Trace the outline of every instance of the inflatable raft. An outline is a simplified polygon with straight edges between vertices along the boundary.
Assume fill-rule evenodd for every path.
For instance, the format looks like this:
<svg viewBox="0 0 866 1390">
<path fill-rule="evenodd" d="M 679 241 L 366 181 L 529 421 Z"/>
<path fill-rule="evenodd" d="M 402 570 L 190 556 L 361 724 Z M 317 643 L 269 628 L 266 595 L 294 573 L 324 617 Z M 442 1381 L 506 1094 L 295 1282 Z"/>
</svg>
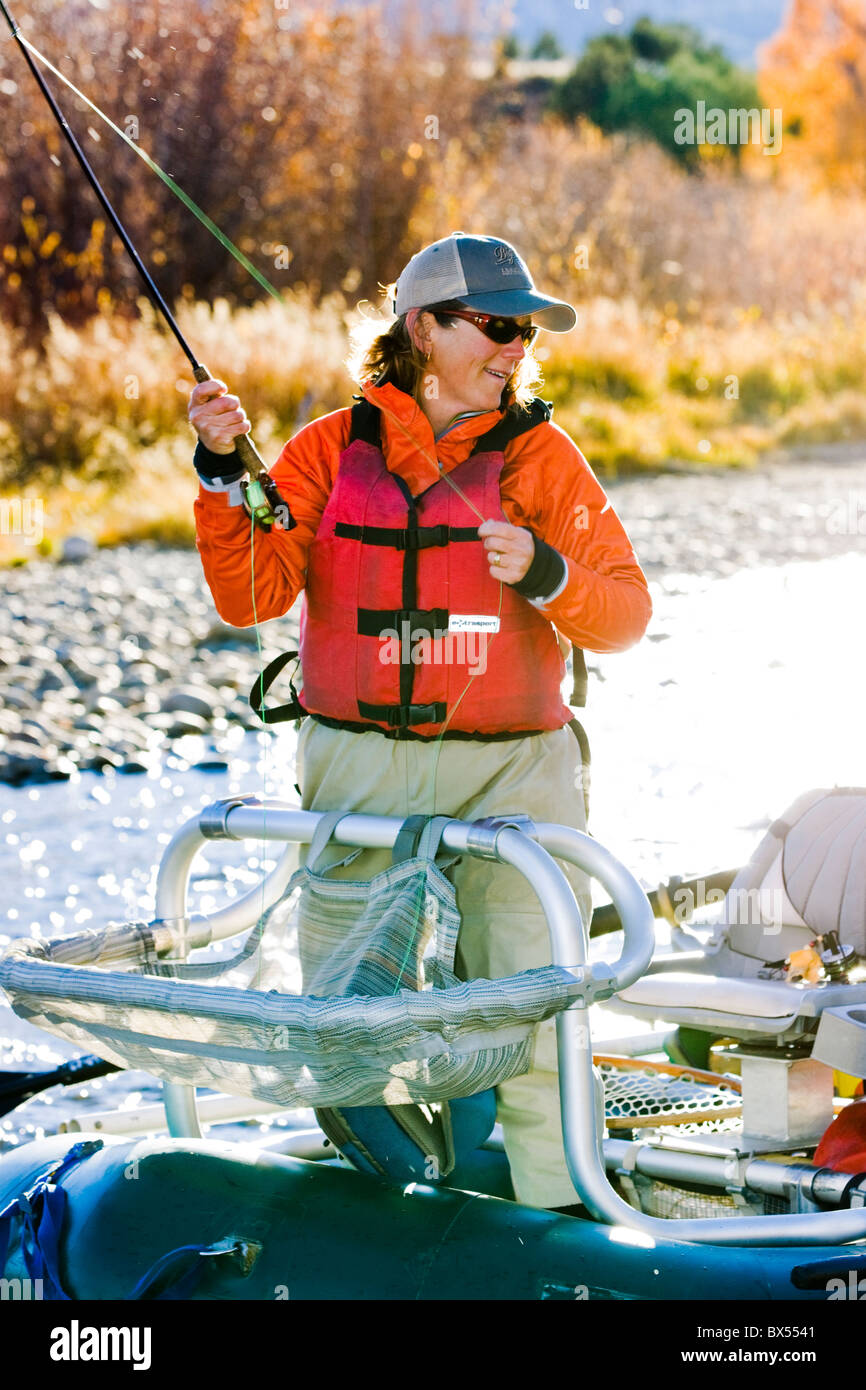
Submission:
<svg viewBox="0 0 866 1390">
<path fill-rule="evenodd" d="M 470 824 L 450 820 L 439 828 L 444 849 L 510 864 L 529 879 L 541 900 L 551 932 L 553 965 L 506 980 L 396 993 L 387 999 L 327 999 L 249 988 L 261 975 L 262 909 L 283 901 L 293 871 L 285 854 L 261 889 L 205 918 L 186 914 L 186 893 L 192 859 L 206 840 L 238 837 L 310 843 L 323 817 L 250 798 L 218 802 L 185 825 L 166 850 L 159 876 L 156 920 L 50 942 L 18 942 L 0 961 L 0 981 L 18 1014 L 123 1066 L 143 1065 L 164 1080 L 167 1139 L 96 1132 L 39 1139 L 0 1158 L 0 1271 L 11 1287 L 40 1287 L 44 1297 L 80 1299 L 797 1299 L 826 1301 L 839 1281 L 866 1274 L 866 1175 L 823 1168 L 810 1160 L 834 1112 L 833 1070 L 866 1074 L 866 982 L 858 977 L 859 939 L 817 981 L 722 976 L 719 942 L 699 960 L 653 959 L 654 921 L 647 898 L 631 874 L 593 839 L 568 828 L 516 819 Z M 476 1093 L 514 1062 L 540 1017 L 556 1017 L 565 1151 L 576 1195 L 568 1214 L 528 1208 L 513 1200 L 504 1152 L 494 1137 L 464 1151 L 444 1179 L 407 1181 L 357 1170 L 318 1131 L 287 1133 L 283 1149 L 202 1138 L 199 1117 L 218 1113 L 219 1097 L 196 1097 L 197 1085 L 228 1091 L 237 1115 L 287 1104 L 366 1107 L 384 1099 L 435 1106 L 451 1083 L 462 1095 Z M 634 1063 L 633 1101 L 611 1106 L 610 1066 L 593 1066 L 588 1005 L 602 1000 L 712 1036 L 722 1027 L 740 1071 L 739 1083 L 687 1068 Z M 589 962 L 585 925 L 557 858 L 573 862 L 604 884 L 624 926 L 622 952 L 615 962 Z M 347 814 L 328 829 L 345 846 L 391 847 L 401 831 L 400 821 Z M 820 813 L 829 796 L 832 824 L 848 820 L 853 844 L 862 843 L 863 792 L 809 794 L 804 811 Z M 253 926 L 260 924 L 228 966 L 186 961 L 188 953 Z M 789 954 L 820 934 L 793 904 L 780 928 Z M 718 937 L 728 952 L 743 948 L 742 923 L 726 921 Z M 737 1125 L 701 1125 L 722 1105 L 741 1114 Z M 833 879 L 843 899 L 860 869 L 849 854 L 849 872 Z M 350 1048 L 354 1070 L 345 1088 L 343 1047 Z M 797 891 L 791 860 L 783 879 Z M 267 1050 L 278 1029 L 284 1045 Z"/>
</svg>

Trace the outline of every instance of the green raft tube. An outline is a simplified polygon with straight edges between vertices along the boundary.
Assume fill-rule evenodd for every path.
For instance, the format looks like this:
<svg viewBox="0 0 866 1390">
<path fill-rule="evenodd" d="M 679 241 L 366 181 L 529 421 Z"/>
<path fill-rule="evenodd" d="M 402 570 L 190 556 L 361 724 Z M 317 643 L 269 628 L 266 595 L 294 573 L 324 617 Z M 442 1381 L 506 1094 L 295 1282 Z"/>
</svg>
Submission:
<svg viewBox="0 0 866 1390">
<path fill-rule="evenodd" d="M 575 1189 L 574 1206 L 560 1214 L 515 1202 L 500 1140 L 469 1144 L 444 1179 L 406 1181 L 363 1170 L 350 1143 L 339 1158 L 321 1131 L 283 1131 L 279 1147 L 202 1138 L 200 1125 L 226 1097 L 196 1096 L 196 1086 L 219 1086 L 248 1101 L 247 1115 L 273 1112 L 287 1095 L 352 1119 L 359 1093 L 342 1098 L 331 1084 L 304 1094 L 305 1079 L 318 1074 L 310 1036 L 327 1037 L 323 1014 L 335 1001 L 235 987 L 210 988 L 207 965 L 182 964 L 189 952 L 246 929 L 284 896 L 292 872 L 285 853 L 261 889 L 207 917 L 186 915 L 191 860 L 208 839 L 251 838 L 310 843 L 322 816 L 247 797 L 210 806 L 177 832 L 159 870 L 156 920 L 52 942 L 18 942 L 0 961 L 0 983 L 19 1015 L 79 1044 L 88 1041 L 116 1065 L 147 1068 L 163 1080 L 168 1138 L 144 1138 L 102 1131 L 50 1136 L 22 1145 L 0 1158 L 0 1274 L 9 1282 L 42 1279 L 45 1297 L 97 1300 L 175 1298 L 214 1300 L 345 1299 L 622 1300 L 827 1300 L 832 1283 L 866 1271 L 866 1176 L 832 1172 L 810 1163 L 827 1076 L 862 1057 L 866 986 L 846 983 L 801 992 L 780 1011 L 765 992 L 748 1012 L 741 980 L 731 986 L 726 1035 L 740 1040 L 743 1115 L 766 1103 L 767 1067 L 776 1067 L 768 1113 L 783 1104 L 786 1131 L 652 1127 L 626 1104 L 603 1111 L 604 1069 L 593 1065 L 588 1006 L 626 994 L 621 1007 L 639 1013 L 627 991 L 657 976 L 669 990 L 677 978 L 653 958 L 653 912 L 638 882 L 603 846 L 581 832 L 520 817 L 440 826 L 444 849 L 509 864 L 529 880 L 541 901 L 551 933 L 553 966 L 496 983 L 501 1012 L 478 1025 L 484 981 L 394 999 L 337 1001 L 337 1036 L 345 1036 L 341 1007 L 359 1007 L 350 1045 L 358 1056 L 380 1025 L 393 1032 L 398 1011 L 417 1007 L 420 1043 L 384 1060 L 386 1075 L 431 1077 L 431 1068 L 409 1066 L 447 1044 L 454 1057 L 497 1055 L 531 1035 L 539 1017 L 556 1015 L 565 1156 Z M 596 877 L 611 896 L 624 928 L 617 961 L 589 963 L 585 926 L 558 857 Z M 396 819 L 350 814 L 329 827 L 334 840 L 349 847 L 393 847 L 402 827 Z M 699 1111 L 704 1077 L 664 1067 L 659 1113 L 683 1103 Z M 285 1048 L 261 1065 L 262 1017 L 288 1037 Z M 694 996 L 684 1013 L 643 1000 L 655 1016 L 694 1026 Z M 419 1085 L 402 1099 L 431 1104 L 442 1098 Z M 721 1007 L 717 988 L 707 1026 L 717 1028 Z"/>
</svg>

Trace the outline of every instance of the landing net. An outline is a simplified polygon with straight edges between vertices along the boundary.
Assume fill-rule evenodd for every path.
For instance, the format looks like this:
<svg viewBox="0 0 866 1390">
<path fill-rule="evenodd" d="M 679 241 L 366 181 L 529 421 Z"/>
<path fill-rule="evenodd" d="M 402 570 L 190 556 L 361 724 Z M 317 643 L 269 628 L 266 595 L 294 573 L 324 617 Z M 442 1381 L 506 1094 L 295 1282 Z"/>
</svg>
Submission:
<svg viewBox="0 0 866 1390">
<path fill-rule="evenodd" d="M 739 1080 L 696 1069 L 619 1057 L 597 1056 L 593 1059 L 605 1085 L 605 1115 L 609 1131 L 666 1125 L 681 1125 L 696 1122 L 725 1120 L 739 1117 L 742 1112 Z"/>
</svg>

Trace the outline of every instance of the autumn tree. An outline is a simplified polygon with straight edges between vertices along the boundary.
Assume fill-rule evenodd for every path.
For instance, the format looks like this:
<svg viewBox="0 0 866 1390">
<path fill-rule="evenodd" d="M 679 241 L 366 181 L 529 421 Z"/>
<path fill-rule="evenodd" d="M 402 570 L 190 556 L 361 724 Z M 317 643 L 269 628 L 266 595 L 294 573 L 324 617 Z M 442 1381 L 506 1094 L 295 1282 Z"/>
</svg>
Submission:
<svg viewBox="0 0 866 1390">
<path fill-rule="evenodd" d="M 380 279 L 393 278 L 415 247 L 409 238 L 412 212 L 437 163 L 439 144 L 472 132 L 479 81 L 471 75 L 469 25 L 436 28 L 436 16 L 411 5 L 398 15 L 375 5 L 338 9 L 309 0 L 236 0 L 221 6 L 206 0 L 111 0 L 110 10 L 81 0 L 30 0 L 21 32 L 169 174 L 279 290 L 304 284 L 315 295 L 341 290 L 375 297 Z M 0 311 L 6 320 L 39 336 L 47 305 L 73 323 L 81 323 L 103 305 L 134 313 L 141 283 L 68 149 L 15 44 L 0 45 Z M 168 301 L 184 296 L 250 302 L 264 291 L 117 136 L 50 72 L 47 79 L 104 188 Z"/>
<path fill-rule="evenodd" d="M 861 188 L 866 186 L 866 10 L 861 0 L 792 0 L 782 31 L 763 50 L 760 66 L 760 84 L 764 102 L 783 111 L 785 168 L 807 171 L 814 179 Z"/>
<path fill-rule="evenodd" d="M 706 44 L 697 30 L 687 24 L 659 24 L 645 18 L 638 20 L 629 34 L 603 34 L 590 40 L 571 73 L 553 91 L 550 107 L 568 122 L 586 117 L 606 133 L 626 132 L 652 139 L 685 166 L 697 166 L 702 153 L 698 143 L 677 140 L 677 112 L 684 109 L 694 111 L 699 101 L 712 108 L 749 110 L 758 106 L 754 77 L 731 62 L 718 46 Z M 724 147 L 730 158 L 739 161 L 743 146 L 733 140 Z"/>
</svg>

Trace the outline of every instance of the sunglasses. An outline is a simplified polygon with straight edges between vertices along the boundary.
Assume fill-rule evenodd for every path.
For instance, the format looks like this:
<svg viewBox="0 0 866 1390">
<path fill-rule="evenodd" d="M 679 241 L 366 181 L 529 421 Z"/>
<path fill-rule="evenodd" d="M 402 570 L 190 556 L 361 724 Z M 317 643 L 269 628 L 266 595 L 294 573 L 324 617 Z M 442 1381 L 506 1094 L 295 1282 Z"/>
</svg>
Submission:
<svg viewBox="0 0 866 1390">
<path fill-rule="evenodd" d="M 539 334 L 539 327 L 532 325 L 520 326 L 515 319 L 463 310 L 448 309 L 443 311 L 450 317 L 460 318 L 473 324 L 492 341 L 499 345 L 507 345 L 519 336 L 524 346 L 528 348 L 533 344 Z"/>
</svg>

